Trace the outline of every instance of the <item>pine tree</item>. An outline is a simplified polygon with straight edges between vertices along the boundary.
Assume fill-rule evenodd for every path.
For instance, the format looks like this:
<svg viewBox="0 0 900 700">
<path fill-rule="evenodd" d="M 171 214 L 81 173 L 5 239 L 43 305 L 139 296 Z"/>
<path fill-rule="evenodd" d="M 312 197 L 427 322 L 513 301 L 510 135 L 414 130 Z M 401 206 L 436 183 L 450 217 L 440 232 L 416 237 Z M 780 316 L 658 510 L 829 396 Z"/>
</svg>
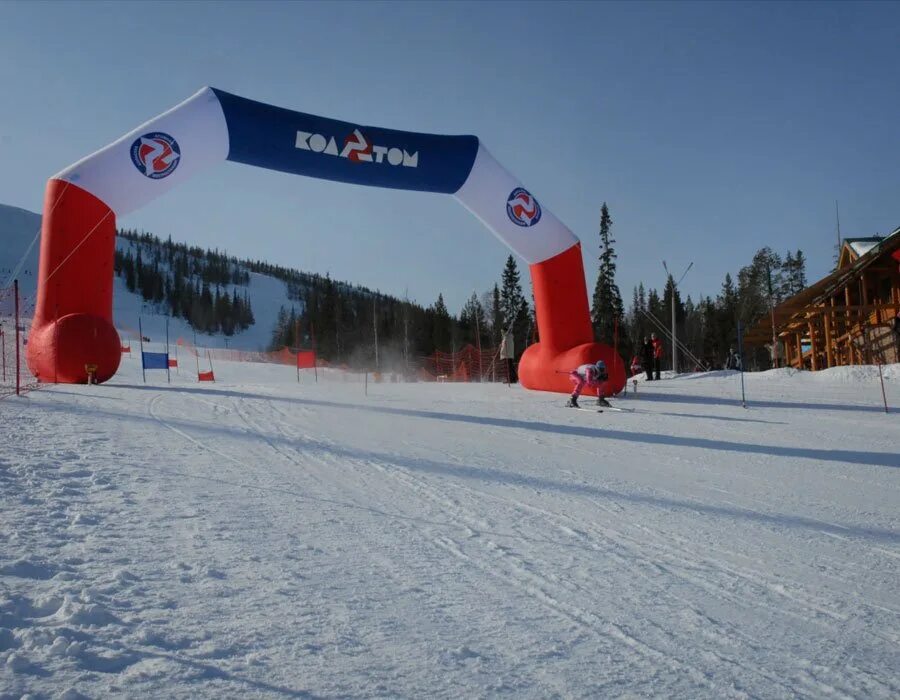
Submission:
<svg viewBox="0 0 900 700">
<path fill-rule="evenodd" d="M 511 327 L 513 331 L 516 353 L 520 354 L 528 342 L 529 318 L 530 308 L 523 294 L 517 265 L 513 256 L 509 254 L 502 276 L 502 285 L 500 293 L 500 308 L 502 315 L 502 328 L 501 333 Z"/>
<path fill-rule="evenodd" d="M 616 255 L 613 248 L 615 241 L 611 233 L 612 221 L 605 201 L 601 207 L 600 236 L 600 264 L 594 292 L 591 314 L 595 337 L 600 342 L 613 345 L 616 325 L 621 322 L 624 315 L 624 306 L 618 286 L 615 282 L 616 264 Z"/>
<path fill-rule="evenodd" d="M 736 344 L 736 334 L 738 315 L 738 293 L 735 287 L 733 279 L 730 273 L 726 273 L 720 294 L 717 300 L 717 321 L 714 336 L 714 350 L 716 358 L 724 358 L 728 348 Z"/>
<path fill-rule="evenodd" d="M 782 263 L 782 287 L 781 292 L 783 297 L 787 297 L 796 293 L 794 276 L 796 268 L 796 261 L 791 251 L 788 251 Z"/>
<path fill-rule="evenodd" d="M 486 330 L 486 318 L 483 306 L 478 298 L 477 294 L 474 292 L 466 302 L 463 307 L 460 314 L 460 325 L 462 332 L 463 342 L 470 343 L 477 347 Z"/>
<path fill-rule="evenodd" d="M 798 293 L 807 287 L 806 269 L 806 260 L 802 250 L 798 249 L 794 258 L 794 268 L 792 276 L 792 282 L 794 290 L 794 293 Z"/>
<path fill-rule="evenodd" d="M 431 310 L 433 315 L 433 322 L 432 343 L 434 348 L 438 350 L 447 351 L 451 350 L 453 327 L 452 320 L 445 304 L 442 294 L 439 294 L 438 298 Z"/>
<path fill-rule="evenodd" d="M 275 326 L 272 331 L 271 342 L 270 340 L 269 349 L 273 351 L 281 348 L 284 344 L 283 339 L 288 320 L 287 312 L 283 304 L 279 309 Z"/>
<path fill-rule="evenodd" d="M 633 294 L 631 306 L 626 319 L 628 328 L 628 332 L 619 334 L 624 338 L 628 338 L 630 347 L 628 349 L 632 354 L 636 354 L 643 342 L 643 338 L 649 335 L 648 326 L 648 322 L 646 317 L 647 307 L 646 295 L 643 283 L 639 283 L 639 285 L 633 288 Z"/>
<path fill-rule="evenodd" d="M 518 269 L 513 255 L 509 255 L 502 276 L 502 286 L 500 296 L 500 307 L 502 315 L 502 324 L 505 330 L 514 322 L 523 301 L 523 297 Z"/>
</svg>

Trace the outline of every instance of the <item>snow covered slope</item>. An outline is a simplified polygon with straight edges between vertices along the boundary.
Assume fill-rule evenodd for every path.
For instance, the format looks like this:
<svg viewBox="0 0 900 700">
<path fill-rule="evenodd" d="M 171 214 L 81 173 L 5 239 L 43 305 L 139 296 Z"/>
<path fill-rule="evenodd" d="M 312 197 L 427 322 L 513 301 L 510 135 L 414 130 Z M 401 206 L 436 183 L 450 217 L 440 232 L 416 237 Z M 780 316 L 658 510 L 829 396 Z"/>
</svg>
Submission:
<svg viewBox="0 0 900 700">
<path fill-rule="evenodd" d="M 650 383 L 624 401 L 635 413 L 589 413 L 560 408 L 561 398 L 498 385 L 376 384 L 307 377 L 298 385 L 290 368 L 220 363 L 215 385 L 199 385 L 180 374 L 168 386 L 158 370 L 144 386 L 136 360 L 125 358 L 121 372 L 107 386 L 56 386 L 0 403 L 0 694 L 78 697 L 669 697 L 697 698 L 802 697 L 896 698 L 900 693 L 900 417 L 882 412 L 877 377 L 776 372 L 746 376 L 750 408 L 740 408 L 738 376 L 727 373 Z M 900 408 L 900 366 L 887 371 L 888 398 Z"/>
<path fill-rule="evenodd" d="M 4 286 L 25 253 L 29 251 L 18 274 L 26 317 L 33 313 L 33 298 L 36 287 L 40 243 L 33 240 L 40 229 L 41 216 L 22 209 L 0 204 L 0 286 Z M 227 339 L 227 347 L 251 350 L 262 350 L 268 347 L 280 307 L 301 309 L 300 302 L 289 300 L 285 282 L 269 276 L 250 272 L 250 284 L 246 287 L 238 287 L 239 293 L 248 292 L 256 322 L 249 328 Z M 158 311 L 153 304 L 145 303 L 139 294 L 129 292 L 122 278 L 115 277 L 113 319 L 125 339 L 132 333 L 136 339 L 139 315 L 146 335 L 159 344 L 165 340 L 166 321 L 168 317 L 170 337 L 173 341 L 179 337 L 192 340 L 195 334 L 186 320 L 179 318 L 170 318 Z M 207 347 L 226 347 L 226 337 L 221 334 L 212 335 L 197 333 L 197 343 Z M 116 245 L 121 251 L 134 247 L 133 242 L 119 238 Z"/>
<path fill-rule="evenodd" d="M 178 337 L 195 342 L 200 346 L 220 348 L 225 347 L 249 350 L 266 350 L 269 346 L 280 308 L 301 310 L 302 303 L 288 298 L 285 282 L 267 275 L 249 272 L 250 285 L 237 287 L 239 295 L 248 292 L 256 323 L 228 338 L 222 334 L 195 333 L 188 322 L 182 318 L 174 318 L 162 313 L 151 303 L 144 302 L 140 294 L 129 292 L 122 277 L 115 277 L 114 284 L 113 316 L 123 337 L 136 337 L 139 316 L 145 337 L 149 337 L 154 344 L 151 349 L 160 349 L 165 340 L 167 320 L 170 339 L 173 344 Z M 116 247 L 123 251 L 135 248 L 132 242 L 119 238 Z M 229 295 L 235 290 L 235 285 L 224 285 Z"/>
<path fill-rule="evenodd" d="M 35 290 L 38 269 L 39 241 L 34 239 L 40 230 L 41 222 L 40 216 L 24 209 L 0 204 L 0 287 L 10 285 L 14 276 L 18 276 L 23 294 L 31 294 Z M 17 267 L 21 263 L 21 267 Z"/>
</svg>

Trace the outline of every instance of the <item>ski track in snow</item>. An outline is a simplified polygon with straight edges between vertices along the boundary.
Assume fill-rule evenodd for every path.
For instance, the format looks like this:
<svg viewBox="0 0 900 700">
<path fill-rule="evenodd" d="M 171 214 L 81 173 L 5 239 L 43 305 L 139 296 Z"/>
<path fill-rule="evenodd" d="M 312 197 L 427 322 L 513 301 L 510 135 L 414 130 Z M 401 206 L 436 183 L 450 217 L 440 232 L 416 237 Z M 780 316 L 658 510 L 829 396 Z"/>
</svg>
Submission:
<svg viewBox="0 0 900 700">
<path fill-rule="evenodd" d="M 115 381 L 100 387 L 59 386 L 0 402 L 0 538 L 0 698 L 11 697 L 587 697 L 591 696 L 889 698 L 900 696 L 900 557 L 898 417 L 877 412 L 877 386 L 859 369 L 814 376 L 779 371 L 747 376 L 751 408 L 736 406 L 735 375 L 720 373 L 648 384 L 626 400 L 636 413 L 557 411 L 546 395 L 495 385 L 370 384 L 368 390 L 333 373 L 297 385 L 289 367 L 221 364 L 214 387 L 174 374 L 172 384 L 141 384 L 139 363 L 126 358 Z M 900 371 L 888 368 L 889 397 L 900 397 Z"/>
</svg>

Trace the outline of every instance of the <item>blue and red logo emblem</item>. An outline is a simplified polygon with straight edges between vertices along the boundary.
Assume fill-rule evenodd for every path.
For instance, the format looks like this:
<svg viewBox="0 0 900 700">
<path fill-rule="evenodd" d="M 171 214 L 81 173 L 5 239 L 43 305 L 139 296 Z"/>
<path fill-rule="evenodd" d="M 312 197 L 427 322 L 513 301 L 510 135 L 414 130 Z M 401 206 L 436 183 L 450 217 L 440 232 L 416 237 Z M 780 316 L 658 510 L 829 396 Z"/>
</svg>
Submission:
<svg viewBox="0 0 900 700">
<path fill-rule="evenodd" d="M 174 137 L 162 132 L 151 132 L 140 137 L 133 142 L 130 149 L 131 158 L 136 168 L 145 176 L 152 179 L 160 179 L 168 176 L 175 170 L 180 160 L 180 148 Z"/>
<path fill-rule="evenodd" d="M 508 216 L 511 221 L 518 226 L 527 227 L 533 226 L 539 222 L 541 217 L 542 211 L 538 202 L 525 188 L 517 187 L 511 193 L 508 198 L 506 207 Z"/>
</svg>

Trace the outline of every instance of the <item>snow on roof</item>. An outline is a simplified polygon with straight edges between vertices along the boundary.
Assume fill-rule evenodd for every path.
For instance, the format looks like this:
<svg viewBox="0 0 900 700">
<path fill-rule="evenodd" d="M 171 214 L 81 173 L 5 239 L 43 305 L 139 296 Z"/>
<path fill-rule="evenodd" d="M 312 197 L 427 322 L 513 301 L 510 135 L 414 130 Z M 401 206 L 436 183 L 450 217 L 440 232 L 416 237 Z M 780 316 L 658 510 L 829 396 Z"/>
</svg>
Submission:
<svg viewBox="0 0 900 700">
<path fill-rule="evenodd" d="M 880 243 L 882 239 L 873 239 L 868 239 L 847 240 L 847 242 L 855 253 L 859 256 L 865 255 L 867 253 Z"/>
</svg>

